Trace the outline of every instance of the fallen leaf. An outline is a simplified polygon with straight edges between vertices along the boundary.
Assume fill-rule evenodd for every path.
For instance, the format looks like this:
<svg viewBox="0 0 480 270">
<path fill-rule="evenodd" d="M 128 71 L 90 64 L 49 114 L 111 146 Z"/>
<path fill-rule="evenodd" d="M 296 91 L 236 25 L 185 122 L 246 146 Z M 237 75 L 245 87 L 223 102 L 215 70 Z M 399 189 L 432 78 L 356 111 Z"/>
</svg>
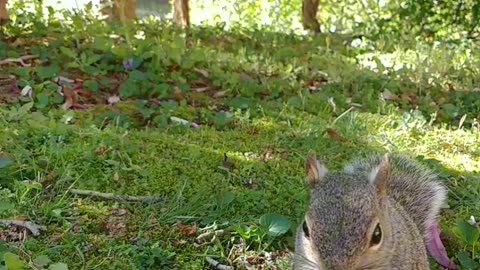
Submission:
<svg viewBox="0 0 480 270">
<path fill-rule="evenodd" d="M 31 98 L 32 98 L 33 94 L 33 90 L 31 86 L 30 85 L 26 85 L 21 91 L 21 95 L 23 96 L 27 96 Z"/>
<path fill-rule="evenodd" d="M 115 172 L 113 178 L 114 182 L 117 182 L 118 184 L 119 180 L 119 176 L 118 172 Z"/>
<path fill-rule="evenodd" d="M 331 128 L 328 128 L 327 127 L 326 132 L 330 138 L 331 138 L 342 143 L 347 143 L 348 141 L 335 130 Z"/>
<path fill-rule="evenodd" d="M 410 92 L 405 92 L 401 95 L 401 99 L 407 101 L 412 104 L 418 104 L 418 101 L 414 93 Z"/>
<path fill-rule="evenodd" d="M 226 153 L 224 153 L 224 160 L 222 164 L 222 167 L 228 169 L 233 169 L 235 166 L 233 162 L 228 161 L 228 157 Z"/>
<path fill-rule="evenodd" d="M 118 103 L 120 100 L 119 96 L 115 95 L 114 96 L 110 96 L 107 101 L 108 101 L 109 105 L 112 105 Z"/>
<path fill-rule="evenodd" d="M 194 72 L 195 71 L 199 73 L 206 78 L 210 77 L 209 76 L 209 74 L 206 70 L 195 68 L 194 68 Z"/>
<path fill-rule="evenodd" d="M 211 88 L 207 86 L 207 87 L 192 88 L 192 90 L 196 91 L 197 92 L 204 92 L 210 89 Z"/>
<path fill-rule="evenodd" d="M 62 108 L 66 110 L 72 107 L 73 105 L 73 104 L 77 103 L 78 99 L 77 93 L 73 90 L 69 88 L 65 87 L 63 90 L 63 92 L 65 99 L 64 103 L 62 106 Z"/>
<path fill-rule="evenodd" d="M 110 213 L 111 215 L 122 216 L 126 214 L 127 212 L 127 210 L 123 208 L 113 208 Z"/>
<path fill-rule="evenodd" d="M 102 220 L 101 224 L 104 230 L 108 231 L 109 235 L 114 237 L 118 237 L 123 236 L 127 234 L 127 230 L 125 222 L 125 216 L 109 216 L 107 220 Z"/>
<path fill-rule="evenodd" d="M 262 160 L 264 161 L 271 160 L 274 158 L 273 148 L 270 144 L 269 146 L 266 146 L 266 148 L 262 156 Z"/>
<path fill-rule="evenodd" d="M 62 76 L 58 76 L 54 78 L 53 81 L 58 84 L 67 83 L 74 83 L 75 81 L 66 77 Z"/>
<path fill-rule="evenodd" d="M 214 93 L 213 97 L 216 98 L 220 98 L 224 97 L 226 93 L 224 92 L 226 91 L 219 91 L 215 93 Z"/>
<path fill-rule="evenodd" d="M 186 125 L 190 125 L 190 122 L 184 119 L 172 116 L 171 118 L 170 116 L 170 120 L 173 122 L 180 124 Z"/>
<path fill-rule="evenodd" d="M 177 226 L 182 234 L 189 236 L 195 235 L 197 230 L 196 226 L 194 224 L 192 225 L 184 225 L 181 220 L 177 220 Z"/>
<path fill-rule="evenodd" d="M 385 89 L 383 93 L 382 92 L 382 97 L 384 100 L 391 101 L 397 101 L 399 99 L 398 96 L 397 96 L 389 91 L 390 90 Z"/>
<path fill-rule="evenodd" d="M 249 75 L 243 72 L 242 71 L 239 75 L 241 79 L 246 80 L 252 80 L 252 77 Z"/>
<path fill-rule="evenodd" d="M 106 146 L 102 144 L 103 145 L 101 145 L 98 147 L 97 148 L 95 151 L 96 154 L 101 155 L 105 154 L 107 152 L 107 148 Z"/>
</svg>

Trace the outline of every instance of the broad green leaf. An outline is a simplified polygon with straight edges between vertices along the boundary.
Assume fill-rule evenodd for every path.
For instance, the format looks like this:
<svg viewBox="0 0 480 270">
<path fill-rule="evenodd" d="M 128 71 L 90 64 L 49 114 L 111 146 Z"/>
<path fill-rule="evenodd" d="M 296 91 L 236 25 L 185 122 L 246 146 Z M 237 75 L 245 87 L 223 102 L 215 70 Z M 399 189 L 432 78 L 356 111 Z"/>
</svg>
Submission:
<svg viewBox="0 0 480 270">
<path fill-rule="evenodd" d="M 126 45 L 122 45 L 114 47 L 111 50 L 112 53 L 122 59 L 126 59 L 128 54 L 128 47 L 127 49 Z"/>
<path fill-rule="evenodd" d="M 59 48 L 61 53 L 64 54 L 64 55 L 69 57 L 75 59 L 77 58 L 77 54 L 71 49 L 66 47 L 64 47 L 63 46 Z"/>
<path fill-rule="evenodd" d="M 41 255 L 37 257 L 33 260 L 33 262 L 36 266 L 41 268 L 45 267 L 52 262 L 48 256 L 44 255 Z"/>
<path fill-rule="evenodd" d="M 93 55 L 88 56 L 86 61 L 85 64 L 90 65 L 97 62 L 102 59 L 102 56 L 97 54 L 93 54 Z"/>
<path fill-rule="evenodd" d="M 4 254 L 8 253 L 9 251 L 8 247 L 7 246 L 5 241 L 4 240 L 0 240 L 0 263 L 3 263 L 4 261 Z"/>
<path fill-rule="evenodd" d="M 3 201 L 0 201 L 0 213 L 4 211 L 13 210 L 15 208 L 14 205 L 9 202 L 5 201 L 1 200 Z"/>
<path fill-rule="evenodd" d="M 262 227 L 267 230 L 267 234 L 274 237 L 279 236 L 284 234 L 289 230 L 292 225 L 290 221 L 285 217 L 281 215 L 275 214 L 265 214 L 261 216 L 259 221 L 261 226 Z"/>
<path fill-rule="evenodd" d="M 42 93 L 40 93 L 37 97 L 38 101 L 36 105 L 37 108 L 43 108 L 47 107 L 49 102 L 49 98 L 46 94 Z"/>
<path fill-rule="evenodd" d="M 15 74 L 25 79 L 30 77 L 30 73 L 32 69 L 31 67 L 20 67 L 15 70 Z"/>
<path fill-rule="evenodd" d="M 25 264 L 19 257 L 19 256 L 10 252 L 8 252 L 4 254 L 4 259 L 6 268 L 9 270 L 22 270 L 25 265 Z"/>
<path fill-rule="evenodd" d="M 33 102 L 30 102 L 23 105 L 23 106 L 18 109 L 18 114 L 22 116 L 27 114 L 32 108 L 34 104 Z"/>
<path fill-rule="evenodd" d="M 67 270 L 69 269 L 67 264 L 60 262 L 58 263 L 53 264 L 47 269 L 52 270 Z"/>
<path fill-rule="evenodd" d="M 249 108 L 252 101 L 253 100 L 240 96 L 232 99 L 228 104 L 234 108 L 245 109 Z"/>
<path fill-rule="evenodd" d="M 120 85 L 119 90 L 120 97 L 126 97 L 133 96 L 135 93 L 137 88 L 135 84 L 127 80 L 128 81 L 126 81 Z"/>
<path fill-rule="evenodd" d="M 93 80 L 88 80 L 84 82 L 83 85 L 85 87 L 91 91 L 94 92 L 98 91 L 99 87 L 99 83 L 98 85 L 97 81 Z"/>
<path fill-rule="evenodd" d="M 478 228 L 476 226 L 472 225 L 467 222 L 463 220 L 457 220 L 457 226 L 459 230 L 463 240 L 464 240 L 466 244 L 470 245 L 474 245 L 478 239 L 479 239 L 480 235 Z"/>
<path fill-rule="evenodd" d="M 461 265 L 467 269 L 472 270 L 480 269 L 479 268 L 480 264 L 472 259 L 470 254 L 468 252 L 464 251 L 461 251 L 457 253 L 457 257 Z"/>
<path fill-rule="evenodd" d="M 217 205 L 221 207 L 225 207 L 229 205 L 235 198 L 234 194 L 231 192 L 226 192 L 217 197 Z"/>
<path fill-rule="evenodd" d="M 60 67 L 58 65 L 54 64 L 53 65 L 47 66 L 42 66 L 37 68 L 36 70 L 36 74 L 42 79 L 49 79 L 54 77 L 57 76 L 60 71 Z"/>
<path fill-rule="evenodd" d="M 130 72 L 129 76 L 129 80 L 140 81 L 145 80 L 146 78 L 145 74 L 143 72 L 136 70 L 132 70 L 134 71 Z"/>
</svg>

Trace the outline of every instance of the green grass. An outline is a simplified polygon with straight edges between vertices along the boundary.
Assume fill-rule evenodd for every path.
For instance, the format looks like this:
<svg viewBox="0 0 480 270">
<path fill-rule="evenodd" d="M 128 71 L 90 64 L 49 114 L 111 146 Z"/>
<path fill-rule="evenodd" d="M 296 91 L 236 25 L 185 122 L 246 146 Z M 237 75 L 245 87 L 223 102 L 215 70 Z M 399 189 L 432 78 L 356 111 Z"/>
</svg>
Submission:
<svg viewBox="0 0 480 270">
<path fill-rule="evenodd" d="M 241 269 L 241 260 L 246 258 L 256 266 L 264 265 L 262 252 L 292 251 L 294 231 L 307 205 L 304 165 L 307 152 L 314 149 L 329 168 L 336 169 L 351 160 L 372 153 L 391 151 L 409 155 L 434 169 L 449 188 L 448 208 L 441 214 L 442 231 L 455 235 L 445 242 L 450 257 L 457 259 L 463 250 L 469 259 L 479 261 L 479 243 L 465 244 L 456 221 L 480 216 L 480 182 L 476 174 L 480 167 L 478 112 L 480 104 L 472 87 L 478 83 L 478 52 L 459 46 L 454 48 L 414 42 L 414 38 L 370 52 L 377 55 L 376 68 L 368 69 L 365 50 L 343 45 L 343 37 L 327 34 L 314 38 L 239 29 L 227 32 L 214 28 L 192 28 L 187 37 L 170 25 L 148 22 L 131 27 L 127 25 L 112 25 L 89 19 L 82 23 L 83 14 L 70 16 L 73 22 L 68 28 L 51 17 L 48 28 L 43 26 L 44 20 L 17 10 L 17 22 L 25 22 L 27 26 L 9 25 L 4 29 L 7 39 L 1 42 L 0 59 L 38 53 L 40 60 L 31 67 L 6 66 L 2 73 L 17 76 L 19 87 L 33 86 L 34 98 L 14 96 L 0 87 L 0 94 L 10 101 L 0 106 L 0 199 L 0 218 L 25 219 L 48 227 L 39 237 L 28 236 L 25 241 L 7 240 L 3 245 L 33 269 L 38 256 L 46 256 L 54 263 L 65 262 L 70 269 L 203 269 L 206 255 Z M 90 107 L 85 110 L 60 109 L 65 100 L 52 80 L 57 74 L 84 81 L 83 86 L 91 96 L 81 96 L 79 103 Z M 70 187 L 135 196 L 161 196 L 166 202 L 157 204 L 125 203 L 73 195 L 67 191 Z M 284 216 L 293 224 L 280 238 L 263 234 L 261 217 L 269 213 Z M 220 236 L 210 243 L 198 245 L 196 237 L 202 233 L 219 229 L 231 230 L 231 235 Z M 192 128 L 172 123 L 171 115 L 198 123 L 201 128 Z M 386 59 L 392 55 L 396 63 L 412 64 L 396 71 Z M 380 99 L 386 88 L 399 98 L 394 101 Z M 289 259 L 286 254 L 273 261 L 284 270 Z M 134 71 L 124 70 L 122 61 L 134 58 Z M 109 106 L 105 100 L 118 93 L 122 101 Z M 108 38 L 110 31 L 125 36 L 125 41 Z M 0 237 L 19 235 L 5 227 Z M 345 141 L 325 132 L 328 127 L 335 130 Z M 224 167 L 225 154 L 234 167 Z M 448 83 L 455 90 L 445 91 Z M 422 56 L 414 59 L 412 52 Z"/>
</svg>

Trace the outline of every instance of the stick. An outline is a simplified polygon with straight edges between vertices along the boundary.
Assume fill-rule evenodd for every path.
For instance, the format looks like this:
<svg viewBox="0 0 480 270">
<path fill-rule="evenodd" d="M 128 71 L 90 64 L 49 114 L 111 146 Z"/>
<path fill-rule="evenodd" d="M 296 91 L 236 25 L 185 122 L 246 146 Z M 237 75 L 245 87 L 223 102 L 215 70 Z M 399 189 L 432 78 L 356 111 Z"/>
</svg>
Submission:
<svg viewBox="0 0 480 270">
<path fill-rule="evenodd" d="M 1 60 L 0 61 L 0 65 L 11 63 L 19 63 L 23 66 L 32 66 L 29 64 L 27 64 L 23 61 L 31 60 L 39 58 L 39 56 L 37 55 L 27 55 L 17 58 L 9 58 Z"/>
<path fill-rule="evenodd" d="M 206 259 L 209 264 L 215 269 L 220 270 L 232 270 L 235 268 L 225 265 L 221 264 L 217 261 L 212 258 L 207 256 Z"/>
<path fill-rule="evenodd" d="M 25 228 L 29 230 L 32 234 L 32 235 L 37 236 L 40 234 L 40 230 L 46 231 L 46 227 L 45 226 L 41 226 L 29 221 L 11 220 L 0 219 L 0 223 L 5 224 L 3 225 L 9 226 L 13 225 Z"/>
<path fill-rule="evenodd" d="M 150 203 L 154 203 L 163 202 L 164 200 L 163 198 L 154 196 L 144 196 L 140 197 L 125 195 L 119 195 L 111 193 L 103 193 L 89 190 L 71 189 L 68 192 L 79 195 L 95 197 L 105 199 L 120 201 L 135 202 Z"/>
</svg>

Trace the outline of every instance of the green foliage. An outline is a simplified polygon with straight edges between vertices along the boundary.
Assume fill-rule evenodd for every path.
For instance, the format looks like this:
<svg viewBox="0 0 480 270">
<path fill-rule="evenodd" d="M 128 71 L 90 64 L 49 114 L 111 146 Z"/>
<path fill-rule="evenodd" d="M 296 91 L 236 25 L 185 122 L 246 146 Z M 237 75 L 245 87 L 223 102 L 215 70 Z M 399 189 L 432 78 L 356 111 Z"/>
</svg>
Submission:
<svg viewBox="0 0 480 270">
<path fill-rule="evenodd" d="M 314 37 L 292 34 L 301 32 L 301 1 L 248 0 L 244 1 L 193 1 L 192 21 L 205 20 L 202 27 L 193 27 L 184 32 L 164 21 L 149 19 L 120 24 L 98 21 L 90 9 L 74 12 L 45 9 L 32 1 L 14 2 L 12 22 L 3 28 L 7 38 L 0 46 L 0 58 L 16 58 L 26 54 L 39 55 L 29 66 L 5 65 L 3 72 L 16 76 L 18 90 L 8 91 L 0 110 L 0 199 L 0 217 L 5 218 L 24 216 L 49 227 L 39 238 L 31 238 L 11 250 L 0 249 L 0 259 L 16 267 L 21 264 L 43 269 L 74 269 L 93 266 L 109 269 L 201 269 L 205 267 L 205 253 L 236 268 L 246 261 L 252 267 L 286 269 L 287 256 L 279 251 L 292 248 L 294 226 L 303 216 L 308 197 L 301 168 L 308 150 L 314 149 L 336 168 L 348 159 L 387 150 L 419 155 L 437 171 L 450 189 L 449 203 L 452 213 L 442 215 L 442 225 L 457 236 L 447 242 L 448 253 L 464 268 L 478 269 L 478 227 L 456 219 L 479 213 L 480 182 L 472 172 L 479 170 L 478 113 L 480 106 L 478 92 L 480 55 L 475 43 L 464 38 L 477 35 L 478 3 L 464 0 L 458 11 L 453 12 L 460 2 L 404 1 L 322 1 L 318 16 L 324 33 Z M 167 198 L 164 206 L 92 200 L 68 194 L 71 187 L 136 196 L 157 195 Z M 33 91 L 21 97 L 9 95 L 29 88 Z M 209 10 L 197 16 L 203 6 Z"/>
<path fill-rule="evenodd" d="M 276 237 L 280 236 L 284 234 L 290 229 L 291 225 L 290 221 L 285 217 L 280 215 L 274 214 L 265 214 L 260 217 L 260 218 L 259 222 L 263 229 L 266 230 L 267 234 L 271 236 Z"/>
<path fill-rule="evenodd" d="M 25 264 L 25 262 L 20 259 L 18 255 L 8 252 L 3 254 L 3 259 L 5 263 L 6 269 L 11 270 L 21 270 L 24 268 Z"/>
</svg>

